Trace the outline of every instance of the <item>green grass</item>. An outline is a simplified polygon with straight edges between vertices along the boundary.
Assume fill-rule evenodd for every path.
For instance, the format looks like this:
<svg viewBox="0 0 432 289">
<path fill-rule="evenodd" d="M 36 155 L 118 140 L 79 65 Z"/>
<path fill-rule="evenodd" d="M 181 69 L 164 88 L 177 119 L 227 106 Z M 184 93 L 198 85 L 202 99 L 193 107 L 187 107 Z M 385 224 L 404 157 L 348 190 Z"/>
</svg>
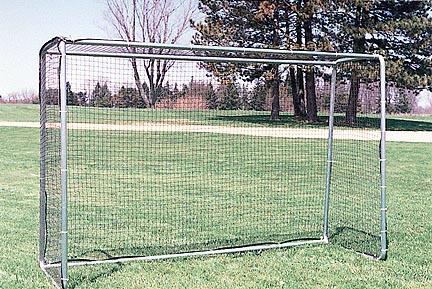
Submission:
<svg viewBox="0 0 432 289">
<path fill-rule="evenodd" d="M 25 122 L 32 121 L 39 121 L 39 105 L 35 104 L 0 104 L 0 121 L 21 121 Z"/>
<path fill-rule="evenodd" d="M 290 127 L 300 127 L 311 126 L 326 127 L 327 116 L 321 115 L 318 124 L 310 124 L 294 119 L 290 113 L 281 113 L 281 121 L 269 121 L 269 112 L 237 111 L 208 111 L 186 110 L 176 110 L 164 109 L 156 110 L 134 109 L 119 109 L 95 108 L 70 107 L 69 110 L 74 116 L 69 120 L 73 122 L 79 122 L 90 115 L 99 121 L 106 123 L 111 123 L 128 121 L 171 121 L 175 120 L 193 124 L 230 125 L 239 126 L 267 126 Z M 401 131 L 401 130 L 416 131 L 432 131 L 432 115 L 387 115 L 387 129 Z M 39 121 L 39 106 L 32 104 L 0 104 L 0 121 Z M 361 122 L 369 126 L 378 128 L 379 122 L 373 118 L 360 118 Z M 336 124 L 343 125 L 343 115 L 336 115 Z"/>
<path fill-rule="evenodd" d="M 388 143 L 388 168 L 389 234 L 390 244 L 389 259 L 384 262 L 374 262 L 335 244 L 266 251 L 257 253 L 238 254 L 155 262 L 139 262 L 127 264 L 71 269 L 73 288 L 432 288 L 432 223 L 432 212 L 427 205 L 432 203 L 432 178 L 431 174 L 432 148 L 431 144 Z M 49 283 L 37 267 L 38 202 L 38 142 L 39 134 L 37 129 L 15 128 L 0 128 L 0 249 L 0 288 L 50 288 Z M 168 160 L 161 160 L 162 154 L 166 154 L 173 146 L 177 149 L 186 144 L 178 159 L 170 158 L 174 166 L 183 165 L 182 170 L 189 171 L 207 149 L 200 144 L 199 135 L 189 136 L 180 143 L 177 135 L 166 135 L 158 140 L 159 133 L 152 141 L 160 141 L 163 150 L 150 152 L 149 164 L 159 159 L 161 166 L 155 168 L 154 175 L 168 174 L 163 165 Z M 221 157 L 228 154 L 232 156 L 222 162 L 230 162 L 233 167 L 239 167 L 245 159 L 243 153 L 257 148 L 261 143 L 251 139 L 239 141 L 232 136 L 229 140 L 214 136 L 209 142 L 213 144 L 231 142 L 232 148 L 221 144 Z M 199 185 L 204 185 L 205 172 L 216 167 L 203 167 L 199 170 L 190 172 L 198 175 L 197 182 L 183 183 L 187 187 L 196 184 L 196 191 L 208 196 Z M 94 164 L 90 171 L 101 173 L 109 166 L 121 163 L 121 151 L 117 146 L 110 157 L 118 156 L 118 162 Z M 262 168 L 247 168 L 250 183 L 256 181 L 260 175 L 266 175 L 266 170 Z M 243 188 L 240 181 L 243 176 L 238 170 L 232 169 L 232 182 L 238 192 Z M 92 139 L 92 135 L 84 135 L 72 135 L 70 141 L 82 145 Z M 280 170 L 275 160 L 264 152 L 260 159 L 266 159 L 265 165 Z M 11 120 L 21 120 L 18 113 L 9 108 Z M 289 166 L 292 159 L 288 154 L 280 166 Z M 38 110 L 33 110 L 33 114 L 29 112 L 22 120 L 30 120 Z M 99 158 L 103 151 L 97 149 L 95 154 L 87 157 Z M 309 146 L 303 149 L 323 147 L 308 141 Z M 216 153 L 207 157 L 215 161 L 220 158 Z M 273 147 L 280 147 L 280 140 L 276 140 Z M 142 156 L 141 152 L 135 150 L 136 157 Z M 349 146 L 353 144 L 342 143 L 334 145 Z M 224 174 L 217 177 L 221 182 L 224 178 Z M 171 181 L 175 183 L 175 176 L 171 175 Z M 141 139 L 140 145 L 146 145 L 145 141 Z M 346 155 L 338 155 L 341 161 Z M 132 184 L 136 176 L 131 175 Z M 224 193 L 222 185 L 217 187 Z M 145 167 L 146 163 L 135 164 Z M 179 151 L 171 153 L 178 156 Z M 75 164 L 77 171 L 81 167 Z M 233 217 L 228 215 L 227 220 Z"/>
</svg>

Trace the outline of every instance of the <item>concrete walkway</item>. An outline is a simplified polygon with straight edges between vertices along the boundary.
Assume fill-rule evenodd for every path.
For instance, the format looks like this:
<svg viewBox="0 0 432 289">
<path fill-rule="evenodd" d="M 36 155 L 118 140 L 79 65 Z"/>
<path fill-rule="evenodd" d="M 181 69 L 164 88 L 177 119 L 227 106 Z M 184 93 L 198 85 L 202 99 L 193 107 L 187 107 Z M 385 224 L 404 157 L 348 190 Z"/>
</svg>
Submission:
<svg viewBox="0 0 432 289">
<path fill-rule="evenodd" d="M 68 129 L 77 130 L 101 130 L 124 131 L 161 132 L 177 132 L 210 133 L 269 137 L 290 138 L 325 139 L 328 137 L 328 130 L 323 128 L 283 128 L 261 127 L 232 127 L 212 125 L 191 125 L 167 123 L 143 122 L 142 123 L 120 124 L 102 124 L 80 123 L 68 123 Z M 387 141 L 398 142 L 415 142 L 432 143 L 432 131 L 386 131 L 386 137 Z M 359 140 L 380 140 L 380 132 L 376 130 L 344 129 L 335 129 L 334 134 L 334 139 Z M 0 127 L 16 127 L 39 128 L 40 124 L 37 122 L 10 122 L 0 121 Z M 59 123 L 48 123 L 47 128 L 59 128 Z"/>
</svg>

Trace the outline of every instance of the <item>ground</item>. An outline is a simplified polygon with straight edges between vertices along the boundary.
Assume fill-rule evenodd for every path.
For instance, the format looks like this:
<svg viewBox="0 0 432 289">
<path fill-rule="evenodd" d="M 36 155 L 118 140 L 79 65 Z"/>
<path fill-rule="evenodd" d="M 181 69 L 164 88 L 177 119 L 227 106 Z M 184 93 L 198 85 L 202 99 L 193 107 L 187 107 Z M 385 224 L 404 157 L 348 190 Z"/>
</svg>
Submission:
<svg viewBox="0 0 432 289">
<path fill-rule="evenodd" d="M 432 202 L 432 146 L 428 143 L 414 143 L 388 142 L 388 189 L 389 259 L 383 262 L 373 261 L 334 244 L 238 254 L 145 263 L 141 262 L 126 264 L 84 268 L 73 273 L 80 277 L 72 281 L 72 288 L 297 288 L 432 288 L 432 223 L 432 210 L 430 206 Z M 0 132 L 0 245 L 0 288 L 50 288 L 50 284 L 38 267 L 37 260 L 38 211 L 39 203 L 38 190 L 39 184 L 38 154 L 39 133 L 36 128 L 19 128 L 1 127 Z M 26 106 L 2 106 L 0 108 L 0 121 L 38 121 L 38 107 L 34 105 Z M 415 117 L 399 116 L 388 122 L 391 130 L 431 130 L 432 117 Z"/>
</svg>

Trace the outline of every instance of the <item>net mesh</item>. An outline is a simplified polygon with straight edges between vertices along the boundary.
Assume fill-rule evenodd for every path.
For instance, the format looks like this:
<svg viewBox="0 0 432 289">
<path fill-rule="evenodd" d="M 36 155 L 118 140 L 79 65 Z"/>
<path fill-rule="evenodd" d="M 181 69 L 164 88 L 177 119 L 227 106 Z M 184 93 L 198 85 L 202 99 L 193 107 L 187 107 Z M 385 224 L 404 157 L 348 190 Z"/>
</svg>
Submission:
<svg viewBox="0 0 432 289">
<path fill-rule="evenodd" d="M 60 172 L 60 130 L 48 124 L 59 123 L 59 65 L 60 57 L 53 55 L 42 55 L 40 59 L 40 101 L 41 139 L 40 143 L 41 147 L 41 212 L 44 216 L 41 226 L 43 226 L 43 234 L 39 237 L 42 239 L 41 246 L 43 246 L 43 261 L 48 264 L 59 262 L 60 258 L 61 205 Z M 60 279 L 60 272 L 59 268 L 53 268 L 48 270 L 49 275 L 58 283 Z"/>
<path fill-rule="evenodd" d="M 101 260 L 125 256 L 143 256 L 167 254 L 267 243 L 278 243 L 298 239 L 320 239 L 323 229 L 323 200 L 326 184 L 328 113 L 330 98 L 330 68 L 278 65 L 279 93 L 281 111 L 279 120 L 269 120 L 275 90 L 267 65 L 237 65 L 229 62 L 219 63 L 218 72 L 211 72 L 208 64 L 195 61 L 158 61 L 112 57 L 67 56 L 68 148 L 68 178 L 69 240 L 68 255 L 71 260 Z M 330 203 L 330 238 L 337 243 L 357 251 L 375 255 L 379 254 L 379 196 L 380 192 L 379 147 L 379 90 L 378 65 L 366 61 L 341 65 L 338 69 L 335 110 L 334 159 Z M 46 243 L 45 258 L 48 263 L 59 262 L 60 201 L 59 126 L 59 56 L 47 54 L 41 64 L 41 108 L 43 160 L 46 177 L 44 186 L 46 197 Z M 304 73 L 314 71 L 318 118 L 313 124 L 294 116 L 292 76 L 296 79 L 302 107 L 306 105 Z M 244 76 L 254 71 L 264 71 L 258 80 L 250 81 Z M 350 120 L 344 115 L 351 106 L 357 116 Z M 70 43 L 67 51 L 77 49 Z"/>
<path fill-rule="evenodd" d="M 368 255 L 378 256 L 380 252 L 380 152 L 380 100 L 379 67 L 378 62 L 364 61 L 340 65 L 337 79 L 335 105 L 335 128 L 334 149 L 334 162 L 332 176 L 330 216 L 330 225 L 332 242 Z M 354 109 L 357 117 L 353 120 L 346 115 L 351 103 L 356 98 Z"/>
</svg>

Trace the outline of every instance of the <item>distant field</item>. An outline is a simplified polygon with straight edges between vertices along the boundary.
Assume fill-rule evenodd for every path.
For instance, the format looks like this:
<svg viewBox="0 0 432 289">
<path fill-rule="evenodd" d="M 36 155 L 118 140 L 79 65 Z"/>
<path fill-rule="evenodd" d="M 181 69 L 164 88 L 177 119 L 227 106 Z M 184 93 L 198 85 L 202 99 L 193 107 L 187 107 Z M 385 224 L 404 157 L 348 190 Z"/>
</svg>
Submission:
<svg viewBox="0 0 432 289">
<path fill-rule="evenodd" d="M 294 127 L 317 126 L 322 127 L 326 125 L 327 117 L 321 115 L 319 124 L 309 124 L 294 119 L 291 114 L 285 113 L 281 113 L 281 120 L 276 122 L 268 120 L 269 112 L 243 111 L 232 111 L 228 110 L 212 111 L 178 110 L 162 109 L 153 110 L 143 109 L 125 109 L 91 108 L 91 111 L 85 108 L 79 107 L 69 107 L 70 111 L 74 113 L 74 118 L 69 121 L 78 122 L 91 115 L 97 121 L 111 122 L 122 121 L 155 121 L 170 122 L 174 121 L 192 124 L 229 125 L 236 126 L 263 126 Z M 414 131 L 432 131 L 432 115 L 387 115 L 387 129 L 399 131 L 401 130 Z M 39 106 L 31 104 L 30 105 L 24 104 L 15 105 L 9 104 L 0 104 L 0 121 L 39 121 Z M 374 119 L 359 118 L 370 126 L 378 128 L 378 121 Z M 343 116 L 341 115 L 336 115 L 336 121 L 343 122 Z"/>
<path fill-rule="evenodd" d="M 142 248 L 141 254 L 164 253 L 157 244 L 179 248 L 185 243 L 201 244 L 208 239 L 238 242 L 261 242 L 263 236 L 278 238 L 296 237 L 292 232 L 301 231 L 319 235 L 322 199 L 310 197 L 320 193 L 324 180 L 325 142 L 318 140 L 296 140 L 296 147 L 286 140 L 176 132 L 134 135 L 129 133 L 71 131 L 69 136 L 71 169 L 71 228 L 72 236 L 71 253 L 82 256 L 94 247 L 94 242 L 105 248 L 117 242 L 132 246 L 122 248 L 127 254 L 137 249 L 133 245 L 153 244 Z M 330 245 L 305 247 L 241 254 L 152 262 L 142 262 L 71 269 L 71 288 L 322 288 L 432 288 L 432 224 L 432 211 L 424 207 L 432 203 L 432 146 L 428 144 L 388 143 L 389 236 L 390 242 L 389 260 L 382 262 L 372 261 L 338 245 L 336 235 Z M 0 128 L 0 251 L 0 288 L 49 288 L 49 283 L 37 266 L 39 155 L 39 130 L 30 128 Z M 337 221 L 356 222 L 361 210 L 371 209 L 367 205 L 377 205 L 374 197 L 371 202 L 359 203 L 350 212 L 346 206 L 360 198 L 351 194 L 352 188 L 368 188 L 368 183 L 377 183 L 367 175 L 359 175 L 358 158 L 364 158 L 375 175 L 377 167 L 376 141 L 369 145 L 362 142 L 343 141 L 335 143 L 336 158 L 335 183 L 341 189 L 333 191 L 333 201 L 339 203 L 339 218 L 333 206 L 332 218 Z M 37 121 L 38 106 L 0 106 L 0 121 Z M 133 224 L 123 223 L 120 216 L 105 223 L 100 217 L 109 212 L 116 216 L 132 214 L 148 203 L 148 215 L 138 215 Z M 419 130 L 418 122 L 395 119 L 397 126 Z M 291 207 L 290 202 L 296 202 L 304 208 L 292 217 L 283 213 Z M 201 123 L 206 116 L 192 111 L 185 119 Z M 377 229 L 375 214 L 369 214 L 365 229 Z M 144 188 L 149 195 L 132 195 L 138 188 Z M 257 207 L 246 201 L 259 199 L 264 206 Z M 307 184 L 308 193 L 301 193 L 306 187 L 292 187 L 294 184 Z M 295 192 L 290 196 L 283 195 L 287 187 Z M 126 206 L 128 197 L 134 197 L 137 201 Z M 222 125 L 226 120 L 204 120 Z M 427 117 L 419 123 L 432 123 L 432 117 Z M 90 223 L 91 230 L 85 231 L 79 229 Z M 161 120 L 153 115 L 146 114 L 150 119 Z M 188 215 L 188 208 L 193 209 L 196 214 Z M 310 219 L 306 221 L 304 213 L 311 213 Z M 101 201 L 99 206 L 88 197 Z M 122 183 L 116 187 L 115 177 Z M 124 195 L 114 194 L 118 188 Z M 344 162 L 351 165 L 341 169 Z M 80 119 L 80 112 L 72 115 Z M 264 122 L 251 125 L 269 125 Z M 291 126 L 292 122 L 287 121 L 284 125 Z M 230 112 L 220 112 L 223 117 Z"/>
</svg>

